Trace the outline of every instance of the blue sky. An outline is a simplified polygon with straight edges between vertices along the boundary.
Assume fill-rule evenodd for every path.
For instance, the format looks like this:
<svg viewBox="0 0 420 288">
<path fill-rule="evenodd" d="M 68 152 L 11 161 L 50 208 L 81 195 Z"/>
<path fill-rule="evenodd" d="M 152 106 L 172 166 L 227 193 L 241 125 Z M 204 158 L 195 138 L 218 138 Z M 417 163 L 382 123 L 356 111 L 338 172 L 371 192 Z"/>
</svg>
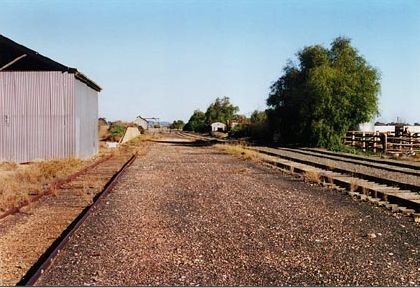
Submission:
<svg viewBox="0 0 420 288">
<path fill-rule="evenodd" d="M 242 1 L 238 0 L 230 1 L 169 1 L 17 1 L 0 0 L 0 33 L 65 65 L 77 68 L 101 85 L 104 90 L 100 93 L 99 108 L 100 114 L 110 120 L 130 120 L 139 114 L 171 121 L 177 119 L 187 120 L 195 108 L 203 110 L 217 97 L 227 96 L 241 109 L 241 113 L 249 115 L 254 109 L 264 109 L 270 85 L 279 77 L 288 59 L 293 59 L 297 51 L 306 45 L 321 44 L 328 46 L 336 36 L 350 36 L 354 45 L 369 63 L 381 71 L 380 120 L 393 121 L 398 116 L 409 122 L 420 122 L 420 0 L 369 1 L 365 0 L 327 1 L 304 0 L 294 1 Z"/>
</svg>

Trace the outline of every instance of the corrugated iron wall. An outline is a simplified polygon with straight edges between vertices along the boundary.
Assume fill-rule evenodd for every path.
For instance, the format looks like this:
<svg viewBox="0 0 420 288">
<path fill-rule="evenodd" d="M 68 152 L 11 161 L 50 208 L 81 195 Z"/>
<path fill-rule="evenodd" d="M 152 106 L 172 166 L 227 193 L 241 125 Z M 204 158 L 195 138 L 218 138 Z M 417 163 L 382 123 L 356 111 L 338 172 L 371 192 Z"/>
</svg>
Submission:
<svg viewBox="0 0 420 288">
<path fill-rule="evenodd" d="M 80 158 L 84 159 L 96 154 L 98 151 L 99 142 L 98 141 L 98 92 L 92 89 L 82 82 L 76 79 L 75 80 L 75 99 L 76 107 L 75 105 L 76 141 L 76 153 Z"/>
<path fill-rule="evenodd" d="M 4 160 L 20 162 L 26 162 L 37 159 L 45 159 L 64 158 L 74 156 L 79 156 L 85 158 L 97 153 L 97 117 L 98 113 L 97 92 L 75 79 L 73 74 L 58 72 L 0 72 L 0 160 Z M 79 91 L 76 104 L 75 89 Z M 76 142 L 80 142 L 78 148 Z"/>
</svg>

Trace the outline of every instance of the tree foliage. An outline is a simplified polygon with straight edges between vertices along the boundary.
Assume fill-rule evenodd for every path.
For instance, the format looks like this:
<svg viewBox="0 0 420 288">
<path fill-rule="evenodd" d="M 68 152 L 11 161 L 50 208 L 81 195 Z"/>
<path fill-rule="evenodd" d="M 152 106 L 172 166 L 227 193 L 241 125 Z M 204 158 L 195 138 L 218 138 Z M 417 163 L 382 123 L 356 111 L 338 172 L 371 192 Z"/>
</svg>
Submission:
<svg viewBox="0 0 420 288">
<path fill-rule="evenodd" d="M 210 125 L 215 122 L 221 122 L 225 124 L 229 125 L 231 120 L 238 116 L 235 114 L 239 111 L 238 107 L 230 103 L 229 97 L 224 97 L 222 98 L 217 98 L 214 102 L 210 104 L 205 113 L 199 110 L 195 110 L 193 114 L 187 123 L 184 127 L 184 131 L 204 132 L 208 132 L 210 129 Z"/>
<path fill-rule="evenodd" d="M 378 71 L 370 65 L 366 61 L 351 44 L 350 39 L 339 37 L 332 42 L 330 50 L 318 45 L 306 47 L 297 53 L 299 64 L 288 63 L 283 70 L 283 74 L 271 87 L 271 91 L 267 100 L 268 109 L 267 114 L 271 131 L 278 136 L 283 143 L 325 147 L 330 148 L 340 145 L 341 139 L 350 128 L 356 128 L 358 124 L 371 120 L 377 112 L 378 106 L 378 95 L 380 88 Z"/>
<path fill-rule="evenodd" d="M 270 132 L 268 128 L 267 121 L 267 115 L 265 111 L 260 111 L 256 110 L 251 114 L 250 118 L 244 119 L 238 123 L 241 124 L 235 126 L 229 133 L 232 138 L 242 138 L 244 137 L 262 143 L 269 142 L 270 138 Z"/>
<path fill-rule="evenodd" d="M 178 129 L 182 130 L 184 128 L 185 124 L 182 120 L 174 120 L 172 124 L 170 126 L 171 129 Z"/>
<path fill-rule="evenodd" d="M 207 131 L 207 127 L 205 119 L 205 113 L 199 110 L 195 110 L 187 123 L 184 127 L 183 130 L 188 131 L 201 132 L 205 132 Z"/>
<path fill-rule="evenodd" d="M 264 122 L 267 120 L 267 115 L 265 111 L 260 111 L 256 110 L 251 114 L 250 118 L 250 122 L 253 124 Z"/>
<path fill-rule="evenodd" d="M 205 111 L 205 120 L 207 125 L 209 125 L 215 122 L 219 122 L 224 123 L 228 125 L 230 120 L 234 119 L 235 115 L 239 110 L 239 107 L 234 105 L 230 103 L 230 101 L 229 97 L 224 97 L 222 98 L 216 98 L 215 102 L 214 102 L 208 106 L 206 113 Z"/>
</svg>

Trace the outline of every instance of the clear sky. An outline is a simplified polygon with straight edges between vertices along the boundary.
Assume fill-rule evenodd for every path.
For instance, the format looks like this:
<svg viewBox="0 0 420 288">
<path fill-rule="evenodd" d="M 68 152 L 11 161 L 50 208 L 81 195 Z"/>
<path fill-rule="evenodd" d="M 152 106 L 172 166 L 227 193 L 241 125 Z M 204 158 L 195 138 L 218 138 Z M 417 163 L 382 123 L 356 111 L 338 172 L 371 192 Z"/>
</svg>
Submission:
<svg viewBox="0 0 420 288">
<path fill-rule="evenodd" d="M 0 0 L 0 33 L 65 65 L 77 68 L 103 87 L 99 100 L 99 114 L 110 120 L 132 120 L 139 114 L 149 117 L 159 117 L 163 120 L 188 119 L 194 109 L 199 108 L 203 111 L 217 97 L 229 96 L 232 102 L 240 107 L 241 113 L 249 115 L 254 109 L 264 109 L 270 85 L 279 77 L 288 59 L 294 59 L 295 53 L 306 45 L 321 44 L 328 46 L 336 36 L 350 36 L 354 45 L 369 63 L 381 71 L 380 120 L 393 121 L 398 116 L 409 122 L 420 122 L 420 0 L 389 1 L 347 0 L 323 1 L 309 0 L 281 1 L 245 0 L 195 1 L 168 0 L 164 1 L 38 1 Z"/>
</svg>

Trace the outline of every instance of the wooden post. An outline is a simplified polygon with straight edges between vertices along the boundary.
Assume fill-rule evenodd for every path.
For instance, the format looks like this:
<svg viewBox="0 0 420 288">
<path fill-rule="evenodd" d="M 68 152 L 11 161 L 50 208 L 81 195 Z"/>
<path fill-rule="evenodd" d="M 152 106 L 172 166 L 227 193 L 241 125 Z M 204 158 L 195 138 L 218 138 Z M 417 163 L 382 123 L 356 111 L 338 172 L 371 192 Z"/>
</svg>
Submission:
<svg viewBox="0 0 420 288">
<path fill-rule="evenodd" d="M 365 153 L 366 149 L 365 134 L 365 132 L 362 132 L 362 149 Z"/>
<path fill-rule="evenodd" d="M 403 143 L 402 137 L 404 136 L 400 135 L 399 138 L 399 145 L 400 143 L 399 147 L 399 151 L 402 152 L 403 151 L 403 147 L 402 144 L 403 144 L 402 141 Z"/>
<path fill-rule="evenodd" d="M 409 141 L 410 147 L 409 145 L 410 149 L 410 153 L 414 152 L 413 151 L 413 133 L 411 132 L 409 132 Z"/>
<path fill-rule="evenodd" d="M 356 144 L 355 143 L 355 131 L 352 131 L 351 134 L 352 140 L 351 145 L 353 148 Z"/>
<path fill-rule="evenodd" d="M 387 133 L 384 133 L 384 137 L 383 150 L 384 153 L 387 153 Z"/>
<path fill-rule="evenodd" d="M 376 144 L 377 140 L 377 133 L 379 132 L 374 132 L 373 139 L 373 152 L 376 153 L 376 149 L 377 143 Z"/>
</svg>

